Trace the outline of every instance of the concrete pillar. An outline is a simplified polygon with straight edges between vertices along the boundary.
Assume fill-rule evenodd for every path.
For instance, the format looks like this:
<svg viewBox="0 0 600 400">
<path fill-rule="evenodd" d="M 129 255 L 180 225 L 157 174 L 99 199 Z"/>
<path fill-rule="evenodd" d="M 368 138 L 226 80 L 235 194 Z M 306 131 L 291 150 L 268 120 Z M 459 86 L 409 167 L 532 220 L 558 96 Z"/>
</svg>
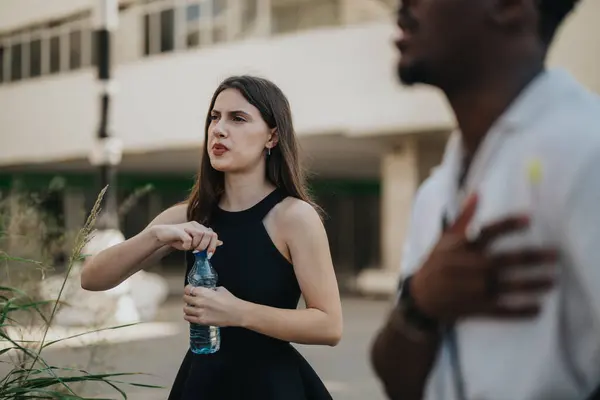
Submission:
<svg viewBox="0 0 600 400">
<path fill-rule="evenodd" d="M 336 265 L 336 272 L 340 275 L 350 275 L 354 270 L 354 265 L 356 253 L 355 242 L 355 229 L 354 206 L 354 199 L 349 196 L 340 196 L 337 206 L 339 207 L 338 215 L 344 216 L 338 220 L 337 223 L 340 228 L 339 233 L 336 238 L 339 248 L 344 249 L 342 258 L 340 263 Z"/>
<path fill-rule="evenodd" d="M 407 139 L 404 145 L 400 148 L 385 155 L 382 160 L 381 167 L 382 176 L 381 207 L 381 242 L 382 268 L 387 271 L 399 273 L 402 248 L 405 238 L 414 196 L 419 184 L 419 178 L 418 147 L 415 139 Z"/>
<path fill-rule="evenodd" d="M 272 7 L 271 0 L 258 0 L 257 25 L 257 32 L 259 36 L 268 37 L 272 32 Z"/>
<path fill-rule="evenodd" d="M 414 197 L 420 181 L 419 148 L 416 138 L 406 137 L 401 147 L 392 150 L 381 158 L 381 219 L 380 223 L 381 235 L 381 268 L 365 270 L 356 278 L 356 289 L 364 294 L 379 295 L 395 295 L 401 266 L 402 250 Z"/>
</svg>

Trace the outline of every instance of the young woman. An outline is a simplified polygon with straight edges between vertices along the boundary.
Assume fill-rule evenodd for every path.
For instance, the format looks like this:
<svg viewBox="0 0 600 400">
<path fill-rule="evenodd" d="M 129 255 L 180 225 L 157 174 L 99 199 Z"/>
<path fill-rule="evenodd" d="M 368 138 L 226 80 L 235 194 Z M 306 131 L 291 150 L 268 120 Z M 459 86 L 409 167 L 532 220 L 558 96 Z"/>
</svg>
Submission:
<svg viewBox="0 0 600 400">
<path fill-rule="evenodd" d="M 221 327 L 221 349 L 212 355 L 197 355 L 188 350 L 170 394 L 169 400 L 310 400 L 332 399 L 325 387 L 314 371 L 289 342 L 335 346 L 339 342 L 342 332 L 342 315 L 339 294 L 325 231 L 318 212 L 308 197 L 300 165 L 289 103 L 279 88 L 268 80 L 247 76 L 228 78 L 218 87 L 212 99 L 206 121 L 202 162 L 199 177 L 186 203 L 169 208 L 154 219 L 144 231 L 122 243 L 105 250 L 89 260 L 82 273 L 82 286 L 89 290 L 106 290 L 116 286 L 131 275 L 175 249 L 187 251 L 188 271 L 193 263 L 192 249 L 207 250 L 219 277 L 219 289 L 214 290 L 185 286 L 184 319 L 190 322 Z M 296 309 L 301 293 L 306 301 L 306 309 Z"/>
</svg>

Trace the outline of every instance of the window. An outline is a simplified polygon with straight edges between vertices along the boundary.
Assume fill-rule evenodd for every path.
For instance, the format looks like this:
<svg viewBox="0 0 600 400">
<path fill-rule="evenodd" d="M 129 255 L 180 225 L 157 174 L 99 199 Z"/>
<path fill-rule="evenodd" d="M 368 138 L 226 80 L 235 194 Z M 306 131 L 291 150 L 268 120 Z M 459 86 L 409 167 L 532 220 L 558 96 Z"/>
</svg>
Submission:
<svg viewBox="0 0 600 400">
<path fill-rule="evenodd" d="M 4 65 L 5 53 L 5 49 L 3 45 L 0 45 L 0 83 L 3 83 L 4 81 Z"/>
<path fill-rule="evenodd" d="M 175 41 L 174 30 L 174 11 L 172 9 L 144 14 L 144 55 L 151 55 L 174 50 Z"/>
<path fill-rule="evenodd" d="M 75 30 L 69 33 L 69 69 L 72 70 L 79 69 L 82 64 L 82 34 L 81 30 Z"/>
<path fill-rule="evenodd" d="M 42 72 L 42 40 L 38 38 L 31 40 L 30 45 L 30 53 L 29 77 L 35 77 L 40 76 Z"/>
<path fill-rule="evenodd" d="M 276 33 L 285 33 L 322 27 L 339 25 L 341 22 L 341 9 L 340 0 L 297 0 L 283 3 L 276 3 L 272 5 L 273 25 L 273 31 Z"/>
<path fill-rule="evenodd" d="M 258 15 L 258 0 L 247 0 L 242 3 L 242 32 L 247 32 L 252 29 L 255 25 Z"/>
<path fill-rule="evenodd" d="M 235 38 L 229 37 L 232 32 L 237 36 L 251 33 L 256 24 L 259 12 L 259 0 L 236 0 L 236 10 L 229 10 L 228 5 L 230 0 L 189 0 L 183 1 L 181 6 L 173 7 L 173 0 L 147 0 L 143 3 L 142 24 L 143 46 L 141 50 L 144 56 L 173 51 L 180 48 L 200 48 L 203 44 L 227 42 Z M 230 23 L 241 23 L 241 27 L 236 26 L 232 31 Z M 230 11 L 236 11 L 236 18 L 231 18 Z M 235 21 L 239 15 L 240 21 Z"/>
<path fill-rule="evenodd" d="M 227 0 L 212 0 L 213 2 L 213 16 L 215 16 L 215 17 L 219 15 L 225 11 L 227 7 Z"/>
<path fill-rule="evenodd" d="M 197 47 L 201 45 L 200 23 L 201 13 L 201 8 L 200 4 L 189 4 L 186 8 L 186 47 L 189 48 Z"/>
<path fill-rule="evenodd" d="M 215 44 L 222 43 L 227 41 L 227 25 L 224 23 L 216 23 L 213 29 L 213 43 Z"/>
<path fill-rule="evenodd" d="M 213 31 L 212 33 L 213 43 L 217 44 L 227 41 L 227 27 L 228 23 L 227 8 L 227 0 L 213 0 Z"/>
<path fill-rule="evenodd" d="M 97 38 L 97 34 L 98 34 L 96 30 L 92 30 L 90 33 L 89 37 L 90 43 L 91 61 L 91 65 L 93 66 L 97 66 L 98 64 L 98 57 Z"/>
<path fill-rule="evenodd" d="M 150 18 L 150 14 L 146 14 L 143 18 L 144 20 L 143 24 L 144 28 L 144 55 L 147 56 L 151 54 L 150 47 L 151 39 Z"/>
<path fill-rule="evenodd" d="M 50 38 L 50 74 L 58 73 L 60 71 L 61 61 L 60 52 L 61 54 L 60 43 L 60 36 L 54 36 Z"/>
<path fill-rule="evenodd" d="M 80 68 L 87 67 L 93 65 L 94 57 L 94 50 L 93 45 L 95 44 L 93 39 L 94 31 L 89 27 L 83 27 L 80 31 L 81 53 L 81 63 Z"/>
<path fill-rule="evenodd" d="M 198 21 L 200 18 L 201 13 L 201 9 L 200 4 L 188 4 L 186 8 L 186 20 L 189 24 L 189 22 Z"/>
<path fill-rule="evenodd" d="M 10 57 L 11 63 L 11 81 L 18 81 L 22 79 L 22 43 L 16 43 L 12 44 Z"/>
<path fill-rule="evenodd" d="M 138 0 L 129 7 L 121 7 L 120 12 L 126 12 L 131 8 L 136 8 L 135 18 L 140 15 L 143 28 L 135 34 L 143 37 L 133 39 L 127 43 L 137 43 L 140 38 L 143 42 L 140 52 L 145 56 L 188 48 L 198 48 L 205 44 L 227 42 L 243 36 L 252 34 L 258 17 L 260 0 Z M 87 11 L 29 26 L 15 31 L 1 33 L 4 41 L 0 41 L 0 83 L 10 82 L 94 66 L 98 65 L 97 42 L 97 32 L 91 28 L 91 13 Z M 341 0 L 287 0 L 273 6 L 273 10 L 280 9 L 288 12 L 283 17 L 289 20 L 285 25 L 297 26 L 313 19 L 331 19 L 331 4 L 336 4 Z M 311 15 L 299 15 L 312 7 L 319 8 Z M 235 9 L 228 9 L 229 4 L 235 4 Z M 129 23 L 129 19 L 124 17 L 123 24 Z M 326 13 L 324 18 L 317 13 Z M 231 11 L 235 14 L 232 19 Z"/>
<path fill-rule="evenodd" d="M 143 52 L 146 56 L 154 54 L 169 52 L 175 50 L 175 39 L 176 31 L 175 27 L 176 21 L 175 17 L 176 13 L 173 7 L 162 8 L 162 3 L 151 4 L 153 6 L 143 17 L 143 33 L 144 37 Z"/>
<path fill-rule="evenodd" d="M 89 13 L 80 13 L 58 20 L 53 20 L 30 26 L 4 34 L 0 38 L 0 83 L 7 82 L 14 82 L 47 74 L 55 74 L 65 70 L 74 70 L 89 66 L 96 57 L 92 51 L 95 41 L 90 26 L 91 21 Z"/>
<path fill-rule="evenodd" d="M 173 51 L 175 47 L 175 13 L 173 8 L 160 11 L 160 52 L 166 52 Z"/>
</svg>

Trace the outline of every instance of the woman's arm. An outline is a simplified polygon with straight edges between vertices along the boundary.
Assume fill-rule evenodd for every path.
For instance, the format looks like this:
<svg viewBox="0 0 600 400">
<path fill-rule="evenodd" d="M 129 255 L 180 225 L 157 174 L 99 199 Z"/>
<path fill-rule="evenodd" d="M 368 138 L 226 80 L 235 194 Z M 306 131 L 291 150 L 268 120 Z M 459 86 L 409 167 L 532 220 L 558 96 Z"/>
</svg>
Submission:
<svg viewBox="0 0 600 400">
<path fill-rule="evenodd" d="M 180 224 L 186 222 L 186 205 L 179 204 L 168 209 L 160 214 L 139 234 L 123 242 L 102 251 L 86 260 L 81 276 L 81 285 L 83 289 L 93 291 L 101 291 L 113 288 L 140 270 L 151 266 L 172 251 L 173 247 L 158 240 L 152 228 L 158 225 Z"/>
<path fill-rule="evenodd" d="M 330 253 L 327 235 L 319 216 L 313 207 L 302 201 L 294 199 L 287 204 L 282 204 L 285 208 L 281 214 L 281 231 L 287 244 L 301 290 L 306 303 L 306 309 L 294 310 L 279 309 L 247 302 L 243 303 L 241 326 L 282 340 L 305 344 L 320 344 L 334 346 L 341 340 L 343 327 L 342 312 L 339 291 Z"/>
</svg>

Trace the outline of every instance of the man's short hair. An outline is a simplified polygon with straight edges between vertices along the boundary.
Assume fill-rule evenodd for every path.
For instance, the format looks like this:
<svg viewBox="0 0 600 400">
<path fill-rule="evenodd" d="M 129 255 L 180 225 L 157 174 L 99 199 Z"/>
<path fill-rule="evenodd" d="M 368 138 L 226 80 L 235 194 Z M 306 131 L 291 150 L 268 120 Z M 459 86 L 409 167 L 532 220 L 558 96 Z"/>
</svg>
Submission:
<svg viewBox="0 0 600 400">
<path fill-rule="evenodd" d="M 540 14 L 540 34 L 543 41 L 548 44 L 552 41 L 557 30 L 565 18 L 576 6 L 579 2 L 579 0 L 538 0 L 538 7 Z"/>
</svg>

